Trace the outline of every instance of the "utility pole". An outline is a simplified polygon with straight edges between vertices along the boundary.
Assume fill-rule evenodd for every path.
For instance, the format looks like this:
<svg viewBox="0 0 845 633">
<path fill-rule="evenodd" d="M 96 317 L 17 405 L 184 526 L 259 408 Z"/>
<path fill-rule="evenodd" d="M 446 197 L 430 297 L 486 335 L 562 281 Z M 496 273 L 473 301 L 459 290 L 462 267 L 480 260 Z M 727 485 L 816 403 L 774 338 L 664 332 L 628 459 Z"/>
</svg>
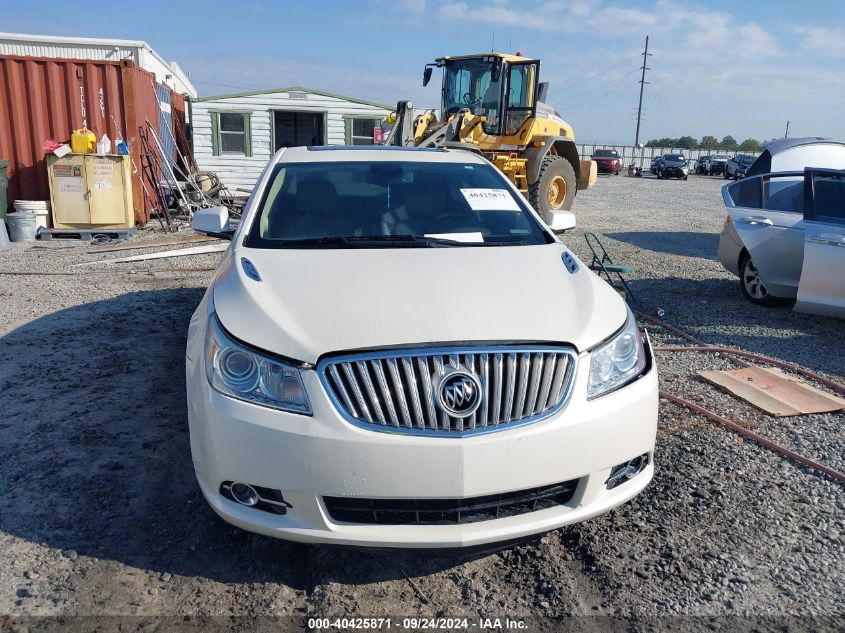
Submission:
<svg viewBox="0 0 845 633">
<path fill-rule="evenodd" d="M 788 120 L 786 124 L 786 128 L 784 138 L 788 138 L 789 129 L 790 125 L 790 121 Z"/>
<path fill-rule="evenodd" d="M 640 87 L 639 102 L 637 116 L 637 126 L 636 131 L 635 146 L 639 145 L 640 126 L 642 110 L 642 102 L 644 85 L 649 82 L 645 82 L 645 71 L 650 70 L 646 65 L 648 55 L 649 57 L 648 48 L 649 36 L 647 35 L 645 42 L 645 47 L 643 55 L 642 73 L 640 82 Z"/>
</svg>

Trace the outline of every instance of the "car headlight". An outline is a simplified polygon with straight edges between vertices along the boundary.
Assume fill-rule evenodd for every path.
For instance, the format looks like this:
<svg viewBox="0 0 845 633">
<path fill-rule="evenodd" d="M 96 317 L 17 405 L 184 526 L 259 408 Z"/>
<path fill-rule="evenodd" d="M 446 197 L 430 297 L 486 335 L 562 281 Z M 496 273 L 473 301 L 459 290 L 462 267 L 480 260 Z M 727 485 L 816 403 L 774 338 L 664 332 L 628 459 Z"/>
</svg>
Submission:
<svg viewBox="0 0 845 633">
<path fill-rule="evenodd" d="M 587 393 L 588 400 L 619 388 L 632 381 L 643 372 L 646 365 L 646 356 L 642 339 L 632 312 L 628 309 L 628 316 L 625 326 L 611 339 L 592 351 Z"/>
<path fill-rule="evenodd" d="M 256 352 L 233 340 L 221 327 L 215 313 L 209 315 L 205 344 L 206 375 L 210 384 L 215 390 L 231 397 L 271 408 L 308 415 L 312 413 L 299 368 L 295 366 Z"/>
</svg>

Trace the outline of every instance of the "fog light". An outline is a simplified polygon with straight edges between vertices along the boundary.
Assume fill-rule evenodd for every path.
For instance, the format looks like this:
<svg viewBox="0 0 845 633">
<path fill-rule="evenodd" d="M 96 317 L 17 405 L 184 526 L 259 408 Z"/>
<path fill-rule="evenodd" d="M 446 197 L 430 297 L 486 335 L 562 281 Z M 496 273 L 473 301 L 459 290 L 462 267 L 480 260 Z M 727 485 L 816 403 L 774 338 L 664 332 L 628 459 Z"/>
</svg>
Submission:
<svg viewBox="0 0 845 633">
<path fill-rule="evenodd" d="M 648 464 L 648 454 L 643 454 L 613 468 L 609 477 L 606 483 L 607 489 L 611 489 L 631 479 L 643 471 Z"/>
<path fill-rule="evenodd" d="M 235 501 L 243 505 L 252 507 L 258 503 L 259 498 L 255 489 L 248 484 L 237 482 L 231 484 L 231 495 Z"/>
<path fill-rule="evenodd" d="M 285 500 L 280 490 L 239 482 L 225 481 L 221 483 L 219 492 L 225 498 L 245 506 L 280 515 L 285 515 L 292 505 Z"/>
</svg>

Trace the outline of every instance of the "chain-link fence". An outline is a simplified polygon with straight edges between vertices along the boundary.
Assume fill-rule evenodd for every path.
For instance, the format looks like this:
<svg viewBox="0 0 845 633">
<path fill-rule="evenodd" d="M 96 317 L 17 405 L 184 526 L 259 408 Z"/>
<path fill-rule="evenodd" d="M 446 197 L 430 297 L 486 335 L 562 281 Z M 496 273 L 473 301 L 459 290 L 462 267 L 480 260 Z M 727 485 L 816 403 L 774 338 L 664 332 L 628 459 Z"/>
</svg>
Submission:
<svg viewBox="0 0 845 633">
<path fill-rule="evenodd" d="M 640 167 L 648 168 L 652 159 L 667 154 L 673 153 L 683 154 L 689 162 L 694 162 L 701 156 L 717 154 L 723 154 L 732 157 L 738 154 L 743 154 L 757 156 L 760 152 L 749 152 L 737 150 L 721 150 L 699 149 L 692 150 L 682 148 L 660 147 L 647 147 L 639 148 L 629 145 L 578 144 L 577 146 L 581 159 L 588 159 L 598 149 L 609 149 L 616 150 L 622 158 L 624 166 L 634 165 Z"/>
</svg>

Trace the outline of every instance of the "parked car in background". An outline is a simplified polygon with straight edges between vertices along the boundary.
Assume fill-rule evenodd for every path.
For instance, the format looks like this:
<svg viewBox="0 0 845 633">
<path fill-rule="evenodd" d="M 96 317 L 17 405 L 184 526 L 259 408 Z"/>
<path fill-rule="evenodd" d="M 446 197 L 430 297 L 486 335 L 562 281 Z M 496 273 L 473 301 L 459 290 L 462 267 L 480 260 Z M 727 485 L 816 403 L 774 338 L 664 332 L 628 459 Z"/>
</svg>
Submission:
<svg viewBox="0 0 845 633">
<path fill-rule="evenodd" d="M 679 178 L 687 181 L 689 171 L 688 163 L 684 155 L 680 154 L 666 154 L 661 157 L 655 167 L 655 172 L 658 179 L 667 178 Z"/>
<path fill-rule="evenodd" d="M 711 157 L 708 155 L 698 157 L 694 165 L 694 173 L 699 175 L 703 175 L 707 173 L 706 166 L 707 162 Z"/>
<path fill-rule="evenodd" d="M 726 161 L 724 175 L 724 179 L 735 179 L 733 180 L 744 178 L 747 174 L 749 169 L 756 159 L 754 156 L 742 154 L 737 154 L 736 156 Z"/>
<path fill-rule="evenodd" d="M 243 529 L 290 540 L 379 547 L 427 548 L 476 546 L 538 534 L 602 514 L 638 495 L 653 477 L 658 402 L 657 373 L 650 345 L 623 299 L 563 245 L 554 232 L 575 226 L 570 212 L 535 212 L 512 182 L 482 157 L 462 150 L 379 147 L 295 147 L 280 150 L 261 174 L 236 230 L 230 231 L 226 208 L 197 210 L 191 224 L 198 231 L 233 238 L 190 324 L 186 352 L 186 380 L 190 442 L 196 476 L 205 499 L 223 519 Z"/>
<path fill-rule="evenodd" d="M 717 154 L 709 156 L 704 166 L 706 175 L 720 175 L 724 173 L 728 161 L 730 157 L 725 154 Z"/>
<path fill-rule="evenodd" d="M 662 156 L 658 156 L 653 158 L 652 159 L 650 165 L 650 171 L 653 175 L 657 173 L 657 165 L 661 162 L 662 158 Z"/>
<path fill-rule="evenodd" d="M 599 173 L 611 173 L 618 175 L 622 167 L 622 158 L 615 149 L 597 149 L 590 158 L 597 163 L 597 169 Z"/>
<path fill-rule="evenodd" d="M 723 266 L 738 277 L 743 296 L 753 304 L 774 305 L 795 300 L 794 310 L 845 318 L 845 171 L 820 168 L 807 168 L 802 172 L 784 172 L 751 176 L 722 188 L 722 193 L 728 212 L 719 242 L 718 257 Z"/>
</svg>

